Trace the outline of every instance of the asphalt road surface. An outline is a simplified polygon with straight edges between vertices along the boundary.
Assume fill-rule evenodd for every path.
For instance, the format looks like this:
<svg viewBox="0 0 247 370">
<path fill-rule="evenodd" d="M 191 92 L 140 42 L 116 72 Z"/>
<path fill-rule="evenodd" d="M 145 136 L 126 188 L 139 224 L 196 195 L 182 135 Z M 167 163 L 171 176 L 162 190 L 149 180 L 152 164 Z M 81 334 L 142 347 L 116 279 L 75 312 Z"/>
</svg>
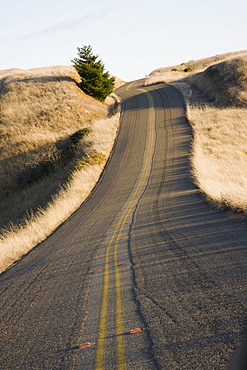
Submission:
<svg viewBox="0 0 247 370">
<path fill-rule="evenodd" d="M 49 237 L 8 270 L 0 276 L 1 348 L 0 369 L 74 369 L 78 370 L 103 369 L 182 369 L 226 369 L 235 350 L 246 341 L 247 318 L 246 307 L 247 300 L 246 287 L 247 274 L 246 221 L 232 213 L 218 213 L 205 202 L 190 178 L 189 151 L 192 134 L 185 116 L 185 106 L 180 93 L 173 87 L 163 84 L 144 87 L 141 80 L 124 85 L 115 92 L 122 98 L 123 111 L 118 137 L 104 173 L 91 195 L 75 213 Z M 234 363 L 238 363 L 239 348 Z"/>
</svg>

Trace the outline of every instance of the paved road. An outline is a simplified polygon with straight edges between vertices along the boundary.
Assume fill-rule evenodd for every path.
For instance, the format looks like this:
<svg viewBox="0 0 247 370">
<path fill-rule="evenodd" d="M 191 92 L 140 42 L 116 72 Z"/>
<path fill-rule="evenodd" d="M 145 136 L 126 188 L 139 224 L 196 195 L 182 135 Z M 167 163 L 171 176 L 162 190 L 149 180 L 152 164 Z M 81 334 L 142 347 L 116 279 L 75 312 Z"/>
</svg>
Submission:
<svg viewBox="0 0 247 370">
<path fill-rule="evenodd" d="M 233 350 L 246 340 L 246 282 L 247 276 L 246 223 L 237 216 L 224 213 L 218 214 L 205 203 L 190 179 L 188 157 L 191 135 L 190 128 L 185 118 L 183 101 L 177 90 L 164 84 L 144 88 L 141 80 L 120 87 L 116 93 L 123 98 L 123 110 L 121 127 L 113 152 L 103 176 L 90 197 L 57 231 L 1 276 L 0 300 L 1 318 L 1 368 L 6 369 L 175 369 L 225 369 Z M 130 335 L 130 329 L 141 328 L 139 332 Z M 82 344 L 87 342 L 91 345 L 79 348 Z"/>
</svg>

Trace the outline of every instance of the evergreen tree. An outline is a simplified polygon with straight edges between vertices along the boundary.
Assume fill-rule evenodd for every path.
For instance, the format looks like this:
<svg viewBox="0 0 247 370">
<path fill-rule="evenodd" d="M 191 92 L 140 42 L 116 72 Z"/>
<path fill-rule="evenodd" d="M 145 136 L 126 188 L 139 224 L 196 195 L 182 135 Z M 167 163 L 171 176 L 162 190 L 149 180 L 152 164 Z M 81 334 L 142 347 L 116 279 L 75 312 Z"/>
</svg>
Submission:
<svg viewBox="0 0 247 370">
<path fill-rule="evenodd" d="M 78 58 L 75 58 L 72 60 L 73 66 L 79 74 L 81 78 L 80 88 L 87 94 L 92 96 L 96 99 L 100 101 L 104 101 L 107 96 L 113 92 L 114 86 L 115 78 L 110 76 L 109 72 L 105 71 L 105 67 L 102 61 L 100 60 L 98 55 L 93 55 L 92 51 L 92 47 L 90 46 L 84 46 L 80 48 L 77 48 L 78 54 Z"/>
</svg>

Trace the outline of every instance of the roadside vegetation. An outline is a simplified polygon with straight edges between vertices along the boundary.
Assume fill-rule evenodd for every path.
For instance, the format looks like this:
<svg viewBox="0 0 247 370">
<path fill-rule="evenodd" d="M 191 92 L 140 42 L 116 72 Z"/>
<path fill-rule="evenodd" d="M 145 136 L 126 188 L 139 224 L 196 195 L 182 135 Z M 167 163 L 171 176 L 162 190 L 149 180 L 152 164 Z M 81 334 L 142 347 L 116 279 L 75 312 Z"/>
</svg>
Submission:
<svg viewBox="0 0 247 370">
<path fill-rule="evenodd" d="M 191 157 L 192 169 L 192 175 L 195 182 L 208 199 L 222 209 L 228 209 L 247 213 L 247 110 L 247 51 L 241 51 L 217 56 L 196 61 L 191 61 L 178 66 L 162 68 L 156 70 L 146 77 L 146 85 L 161 82 L 171 83 L 183 93 L 187 104 L 187 115 L 193 129 L 193 137 Z"/>
<path fill-rule="evenodd" d="M 101 103 L 83 92 L 78 86 L 81 82 L 80 76 L 73 67 L 60 66 L 47 68 L 33 69 L 26 71 L 16 69 L 0 71 L 0 227 L 0 272 L 49 235 L 52 231 L 77 209 L 89 194 L 96 183 L 100 175 L 112 148 L 118 127 L 119 121 L 119 103 L 117 97 L 113 95 L 107 98 L 105 103 Z"/>
</svg>

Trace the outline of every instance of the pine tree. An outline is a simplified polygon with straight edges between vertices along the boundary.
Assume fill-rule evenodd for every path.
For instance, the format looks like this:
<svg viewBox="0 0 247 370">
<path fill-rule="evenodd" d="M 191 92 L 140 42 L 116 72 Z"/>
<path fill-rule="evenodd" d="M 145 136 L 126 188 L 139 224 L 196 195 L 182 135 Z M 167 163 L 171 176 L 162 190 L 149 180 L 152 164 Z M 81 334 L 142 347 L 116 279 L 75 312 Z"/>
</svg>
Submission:
<svg viewBox="0 0 247 370">
<path fill-rule="evenodd" d="M 102 61 L 100 60 L 98 55 L 93 55 L 91 45 L 87 46 L 80 47 L 77 48 L 78 54 L 78 58 L 75 58 L 72 60 L 73 66 L 79 74 L 81 78 L 80 88 L 87 94 L 95 98 L 100 101 L 104 101 L 107 96 L 113 92 L 114 86 L 115 78 L 110 76 L 109 72 L 105 71 L 105 67 Z"/>
</svg>

